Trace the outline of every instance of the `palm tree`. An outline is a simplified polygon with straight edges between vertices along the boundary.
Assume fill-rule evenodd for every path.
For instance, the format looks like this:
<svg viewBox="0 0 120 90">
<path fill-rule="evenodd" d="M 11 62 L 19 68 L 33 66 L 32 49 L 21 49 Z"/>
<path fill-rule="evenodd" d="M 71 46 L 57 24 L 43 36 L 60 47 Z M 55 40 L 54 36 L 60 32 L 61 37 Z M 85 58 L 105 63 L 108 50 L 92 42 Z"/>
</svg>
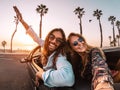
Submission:
<svg viewBox="0 0 120 90">
<path fill-rule="evenodd" d="M 80 21 L 79 26 L 80 24 L 80 33 L 82 36 L 82 19 L 81 21 L 83 14 L 84 16 L 85 10 L 84 12 L 84 8 L 77 7 L 74 11 L 77 16 L 78 14 L 78 17 Z"/>
<path fill-rule="evenodd" d="M 111 15 L 108 19 L 108 21 L 111 21 L 111 23 L 113 26 L 113 40 L 114 46 L 116 46 L 115 33 L 114 27 L 114 23 L 116 19 L 116 17 L 112 16 Z"/>
<path fill-rule="evenodd" d="M 111 42 L 111 46 L 114 46 L 114 42 L 112 40 Z"/>
<path fill-rule="evenodd" d="M 93 16 L 96 16 L 98 21 L 99 21 L 100 32 L 101 36 L 100 34 L 101 40 L 100 47 L 104 46 L 102 45 L 103 41 L 103 37 L 102 30 L 101 20 L 102 10 L 100 10 L 96 9 L 93 14 Z"/>
<path fill-rule="evenodd" d="M 2 41 L 2 45 L 4 48 L 4 53 L 5 51 L 5 47 L 7 43 L 6 41 Z"/>
<path fill-rule="evenodd" d="M 110 44 L 110 46 L 112 46 L 111 43 L 111 36 L 109 36 Z"/>
<path fill-rule="evenodd" d="M 118 31 L 120 37 L 120 20 L 119 22 L 117 19 L 116 24 Z"/>
<path fill-rule="evenodd" d="M 12 44 L 13 38 L 17 30 L 18 20 L 18 19 L 15 15 L 14 17 L 15 21 L 14 21 L 16 25 L 15 30 L 13 33 L 11 37 L 11 54 L 12 52 Z"/>
<path fill-rule="evenodd" d="M 118 47 L 120 45 L 119 42 L 120 36 L 118 35 L 116 35 L 116 39 L 118 40 Z"/>
<path fill-rule="evenodd" d="M 39 7 L 36 8 L 37 13 L 41 14 L 40 15 L 40 24 L 39 28 L 40 26 L 39 32 L 39 36 L 41 39 L 42 35 L 42 15 L 43 17 L 45 13 L 46 14 L 48 11 L 48 7 L 47 9 L 46 5 L 41 4 L 37 6 Z"/>
</svg>

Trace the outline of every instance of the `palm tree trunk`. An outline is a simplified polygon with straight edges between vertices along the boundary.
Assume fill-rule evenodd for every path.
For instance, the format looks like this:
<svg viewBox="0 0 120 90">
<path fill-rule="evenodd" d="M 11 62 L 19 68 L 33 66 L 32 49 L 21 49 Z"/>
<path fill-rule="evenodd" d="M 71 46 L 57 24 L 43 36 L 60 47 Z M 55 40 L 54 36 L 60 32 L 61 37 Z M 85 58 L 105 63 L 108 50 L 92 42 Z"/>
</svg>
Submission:
<svg viewBox="0 0 120 90">
<path fill-rule="evenodd" d="M 120 29 L 118 30 L 119 36 L 120 38 Z"/>
<path fill-rule="evenodd" d="M 118 25 L 117 27 L 119 36 L 120 36 L 120 27 Z"/>
<path fill-rule="evenodd" d="M 119 41 L 119 37 L 118 40 L 118 46 L 120 46 Z"/>
<path fill-rule="evenodd" d="M 15 30 L 12 35 L 11 40 L 11 54 L 12 52 L 12 44 L 13 38 L 17 30 L 17 25 L 19 24 L 16 24 L 16 26 Z"/>
<path fill-rule="evenodd" d="M 4 47 L 4 54 L 5 52 L 5 45 Z"/>
<path fill-rule="evenodd" d="M 119 26 L 117 27 L 118 31 L 118 46 L 120 46 L 119 42 L 120 36 L 120 30 Z"/>
<path fill-rule="evenodd" d="M 113 41 L 115 47 L 116 45 L 115 34 L 114 26 L 114 22 L 113 25 Z"/>
<path fill-rule="evenodd" d="M 82 21 L 80 16 L 80 24 L 79 22 L 80 28 L 80 33 L 82 36 Z"/>
<path fill-rule="evenodd" d="M 39 36 L 41 39 L 42 35 L 42 14 L 40 14 L 40 20 L 41 18 L 40 23 L 40 27 Z"/>
<path fill-rule="evenodd" d="M 100 18 L 99 20 L 100 32 L 101 41 L 100 45 L 101 49 L 103 45 L 102 46 L 103 40 L 102 29 Z"/>
<path fill-rule="evenodd" d="M 111 45 L 111 38 L 110 40 L 110 47 Z"/>
<path fill-rule="evenodd" d="M 12 43 L 13 37 L 12 35 L 11 42 L 11 46 L 10 44 L 11 52 L 12 54 Z"/>
</svg>

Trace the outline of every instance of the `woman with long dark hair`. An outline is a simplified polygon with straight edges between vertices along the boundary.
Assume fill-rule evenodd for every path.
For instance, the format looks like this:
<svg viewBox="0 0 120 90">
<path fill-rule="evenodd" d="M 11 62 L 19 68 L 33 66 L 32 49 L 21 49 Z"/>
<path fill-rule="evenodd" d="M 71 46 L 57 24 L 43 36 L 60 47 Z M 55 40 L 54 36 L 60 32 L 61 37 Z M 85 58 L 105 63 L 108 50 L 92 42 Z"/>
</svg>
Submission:
<svg viewBox="0 0 120 90">
<path fill-rule="evenodd" d="M 85 39 L 82 35 L 75 33 L 70 33 L 68 37 L 68 40 L 67 40 L 69 48 L 70 48 L 71 52 L 71 54 L 78 54 L 80 56 L 79 60 L 79 64 L 75 65 L 73 65 L 74 71 L 76 71 L 74 67 L 78 67 L 77 69 L 77 73 L 75 74 L 79 74 L 74 76 L 78 76 L 76 78 L 76 82 L 77 82 L 74 87 L 75 89 L 76 90 L 81 90 L 78 88 L 82 86 L 81 85 L 86 81 L 86 83 L 88 87 L 88 89 L 86 90 L 91 90 L 90 88 L 92 88 L 92 90 L 110 90 L 114 90 L 113 85 L 113 80 L 111 74 L 111 73 L 106 62 L 106 60 L 105 56 L 103 52 L 100 48 L 92 46 L 88 44 L 87 43 Z M 73 59 L 72 58 L 71 62 L 75 62 L 77 60 Z M 80 82 L 82 83 L 77 83 Z M 81 82 L 82 81 L 84 82 Z"/>
<path fill-rule="evenodd" d="M 63 30 L 64 29 L 58 28 L 56 28 L 50 31 L 47 36 L 45 40 L 45 41 L 38 37 L 34 31 L 23 19 L 21 14 L 17 8 L 18 7 L 14 6 L 14 9 L 17 15 L 17 17 L 21 23 L 24 27 L 26 31 L 32 38 L 37 44 L 44 48 L 41 51 L 41 62 L 43 66 L 43 68 L 40 68 L 38 72 L 36 74 L 36 81 L 39 81 L 39 79 L 43 80 L 44 85 L 50 88 L 55 87 L 72 87 L 74 83 L 74 74 L 72 69 L 72 65 L 69 62 L 66 57 L 66 49 L 67 47 L 65 34 Z M 38 84 L 40 83 L 35 82 Z"/>
</svg>

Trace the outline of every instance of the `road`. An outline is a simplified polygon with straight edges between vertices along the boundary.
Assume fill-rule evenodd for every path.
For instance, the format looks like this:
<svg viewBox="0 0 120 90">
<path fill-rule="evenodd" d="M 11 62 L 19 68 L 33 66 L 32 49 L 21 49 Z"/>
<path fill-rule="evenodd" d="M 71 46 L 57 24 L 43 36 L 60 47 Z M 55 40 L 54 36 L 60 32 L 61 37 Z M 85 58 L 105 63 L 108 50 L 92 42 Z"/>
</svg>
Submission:
<svg viewBox="0 0 120 90">
<path fill-rule="evenodd" d="M 19 62 L 20 59 L 26 56 L 27 55 L 21 54 L 0 54 L 0 90 L 33 90 L 32 87 L 30 80 L 30 78 L 27 71 L 26 66 L 25 62 L 24 64 Z"/>
</svg>

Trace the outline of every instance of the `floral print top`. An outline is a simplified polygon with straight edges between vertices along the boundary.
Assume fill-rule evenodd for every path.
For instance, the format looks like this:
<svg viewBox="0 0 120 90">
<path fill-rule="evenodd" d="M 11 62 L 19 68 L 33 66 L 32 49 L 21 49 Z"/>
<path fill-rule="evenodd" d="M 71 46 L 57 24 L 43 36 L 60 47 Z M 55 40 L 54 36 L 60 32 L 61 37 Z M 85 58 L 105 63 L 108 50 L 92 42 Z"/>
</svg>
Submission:
<svg viewBox="0 0 120 90">
<path fill-rule="evenodd" d="M 93 48 L 89 53 L 88 60 L 89 60 L 86 65 L 85 68 L 86 66 L 86 68 L 83 74 L 84 77 L 82 77 L 88 80 L 93 82 L 91 82 L 92 88 L 95 88 L 99 83 L 104 81 L 105 82 L 110 82 L 111 86 L 113 83 L 113 81 L 110 70 L 106 62 L 106 60 L 102 54 L 100 50 L 101 49 L 95 48 Z M 101 81 L 96 80 L 99 78 L 97 77 L 101 77 L 102 78 Z"/>
</svg>

